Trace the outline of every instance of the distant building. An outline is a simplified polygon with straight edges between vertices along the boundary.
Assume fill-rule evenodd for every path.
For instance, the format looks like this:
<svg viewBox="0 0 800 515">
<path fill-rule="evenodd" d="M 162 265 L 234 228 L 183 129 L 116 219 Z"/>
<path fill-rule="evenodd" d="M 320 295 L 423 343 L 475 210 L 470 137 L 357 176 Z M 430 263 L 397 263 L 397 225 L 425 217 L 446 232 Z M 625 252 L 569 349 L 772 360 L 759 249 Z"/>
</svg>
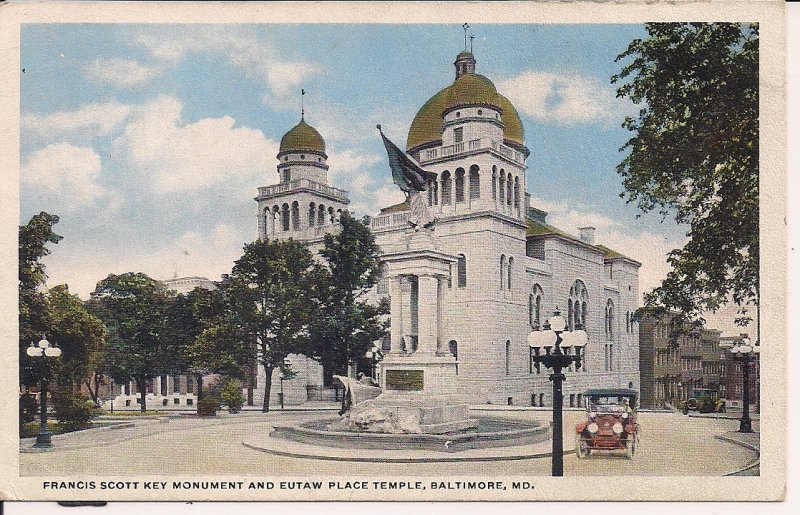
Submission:
<svg viewBox="0 0 800 515">
<path fill-rule="evenodd" d="M 743 338 L 748 337 L 746 333 L 739 336 L 727 336 L 721 338 L 721 342 L 725 344 L 720 356 L 724 366 L 725 374 L 723 379 L 721 396 L 726 399 L 726 406 L 740 409 L 743 398 L 743 364 L 733 359 L 730 348 Z M 759 399 L 760 389 L 760 354 L 754 354 L 750 362 L 749 387 L 750 409 L 758 411 L 760 407 Z"/>
<path fill-rule="evenodd" d="M 198 287 L 208 290 L 216 290 L 216 286 L 214 282 L 204 277 L 184 277 L 158 281 L 167 289 L 172 290 L 179 294 L 183 294 L 188 293 Z"/>
<path fill-rule="evenodd" d="M 716 392 L 720 397 L 724 397 L 726 365 L 721 355 L 720 342 L 720 330 L 681 326 L 676 314 L 667 314 L 660 318 L 646 311 L 639 324 L 639 346 L 641 389 L 641 406 L 648 408 L 661 408 L 665 406 L 676 406 L 679 402 L 694 396 L 694 392 L 699 389 L 710 389 Z"/>
</svg>

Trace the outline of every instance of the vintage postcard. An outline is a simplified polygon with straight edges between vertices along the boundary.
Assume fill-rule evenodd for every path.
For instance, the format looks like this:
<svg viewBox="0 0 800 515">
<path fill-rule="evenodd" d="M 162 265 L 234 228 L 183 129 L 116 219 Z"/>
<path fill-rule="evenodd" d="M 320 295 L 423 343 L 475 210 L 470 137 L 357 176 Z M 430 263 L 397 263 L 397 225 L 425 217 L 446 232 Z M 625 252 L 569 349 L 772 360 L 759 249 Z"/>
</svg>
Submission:
<svg viewBox="0 0 800 515">
<path fill-rule="evenodd" d="M 3 500 L 278 500 L 329 501 L 782 500 L 786 486 L 786 225 L 784 9 L 780 0 L 691 2 L 261 3 L 216 4 L 14 3 L 0 7 L 3 142 L 0 205 L 3 352 L 0 495 Z"/>
</svg>

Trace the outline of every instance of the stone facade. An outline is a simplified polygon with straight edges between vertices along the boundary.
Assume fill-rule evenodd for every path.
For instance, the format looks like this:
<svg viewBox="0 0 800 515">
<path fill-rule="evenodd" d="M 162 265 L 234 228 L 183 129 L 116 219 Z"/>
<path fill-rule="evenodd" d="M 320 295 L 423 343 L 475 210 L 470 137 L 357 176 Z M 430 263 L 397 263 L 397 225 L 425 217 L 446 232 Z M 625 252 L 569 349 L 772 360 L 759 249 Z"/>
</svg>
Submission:
<svg viewBox="0 0 800 515">
<path fill-rule="evenodd" d="M 379 282 L 373 299 L 389 295 L 392 307 L 392 331 L 386 361 L 414 353 L 422 332 L 433 332 L 435 355 L 455 361 L 456 380 L 443 381 L 440 387 L 466 394 L 472 403 L 527 405 L 552 405 L 549 371 L 532 366 L 531 355 L 539 350 L 527 346 L 527 334 L 540 328 L 557 307 L 569 321 L 571 329 L 582 326 L 588 334 L 584 365 L 568 372 L 564 386 L 565 406 L 580 405 L 583 391 L 591 387 L 639 387 L 639 326 L 631 319 L 638 306 L 638 262 L 594 242 L 594 229 L 582 227 L 580 239 L 546 224 L 546 213 L 531 206 L 526 188 L 526 159 L 530 151 L 520 144 L 522 125 L 513 107 L 484 76 L 474 75 L 475 59 L 463 52 L 456 61 L 457 76 L 454 84 L 431 99 L 418 113 L 408 139 L 423 142 L 408 150 L 424 169 L 437 174 L 425 193 L 429 208 L 438 218 L 432 237 L 435 249 L 449 265 L 442 274 L 397 273 Z M 337 215 L 349 202 L 345 191 L 329 186 L 321 167 L 297 180 L 280 173 L 287 165 L 279 164 L 279 184 L 258 188 L 259 235 L 263 238 L 295 238 L 317 250 L 325 233 L 337 230 Z M 388 206 L 370 221 L 381 251 L 392 256 L 409 249 L 408 205 Z M 439 121 L 433 136 L 423 133 L 434 108 Z M 279 157 L 294 156 L 301 162 L 299 149 L 282 148 Z M 324 142 L 318 141 L 313 160 L 324 156 Z M 435 327 L 420 327 L 420 320 L 436 320 Z M 321 382 L 321 374 L 306 379 Z"/>
</svg>

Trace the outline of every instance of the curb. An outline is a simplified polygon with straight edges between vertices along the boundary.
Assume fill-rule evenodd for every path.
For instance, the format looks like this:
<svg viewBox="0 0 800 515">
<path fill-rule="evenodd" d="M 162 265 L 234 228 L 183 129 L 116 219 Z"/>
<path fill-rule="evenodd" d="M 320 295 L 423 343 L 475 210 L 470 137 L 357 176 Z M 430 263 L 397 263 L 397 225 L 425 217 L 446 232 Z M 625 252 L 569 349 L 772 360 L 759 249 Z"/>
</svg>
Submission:
<svg viewBox="0 0 800 515">
<path fill-rule="evenodd" d="M 508 461 L 547 458 L 552 456 L 552 452 L 509 455 L 505 456 L 481 456 L 475 457 L 453 456 L 429 456 L 416 458 L 386 457 L 377 455 L 371 456 L 353 456 L 312 454 L 300 452 L 285 451 L 258 446 L 243 441 L 242 445 L 247 448 L 261 452 L 280 456 L 296 458 L 328 461 L 355 462 L 398 463 L 442 463 L 465 462 Z M 575 454 L 575 448 L 564 450 L 564 455 Z"/>
<path fill-rule="evenodd" d="M 757 454 L 757 458 L 745 466 L 735 471 L 723 475 L 722 477 L 735 476 L 760 465 L 760 447 L 722 434 L 715 435 L 716 439 L 737 445 L 749 449 Z"/>
</svg>

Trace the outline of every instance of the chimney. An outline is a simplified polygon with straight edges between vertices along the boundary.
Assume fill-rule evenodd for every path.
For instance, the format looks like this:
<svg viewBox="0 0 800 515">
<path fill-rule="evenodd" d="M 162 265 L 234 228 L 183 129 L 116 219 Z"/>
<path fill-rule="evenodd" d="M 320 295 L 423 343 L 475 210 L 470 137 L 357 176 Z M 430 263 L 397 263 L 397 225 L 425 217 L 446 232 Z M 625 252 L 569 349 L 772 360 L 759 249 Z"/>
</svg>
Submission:
<svg viewBox="0 0 800 515">
<path fill-rule="evenodd" d="M 580 235 L 580 240 L 590 245 L 594 245 L 594 235 L 596 228 L 594 227 L 589 226 L 585 227 L 579 227 Z"/>
</svg>

